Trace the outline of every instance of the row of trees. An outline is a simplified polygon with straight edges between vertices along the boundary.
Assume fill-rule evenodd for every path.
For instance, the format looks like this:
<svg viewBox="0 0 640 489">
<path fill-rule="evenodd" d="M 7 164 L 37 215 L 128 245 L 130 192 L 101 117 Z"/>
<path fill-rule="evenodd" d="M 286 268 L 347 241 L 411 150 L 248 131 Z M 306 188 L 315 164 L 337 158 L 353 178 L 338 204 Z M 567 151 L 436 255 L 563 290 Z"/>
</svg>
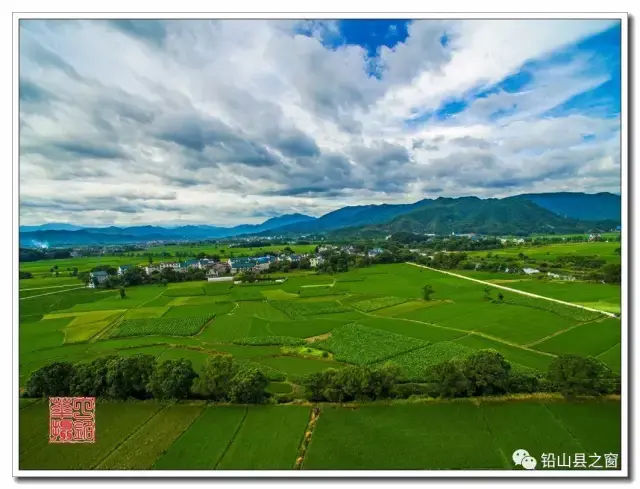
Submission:
<svg viewBox="0 0 640 489">
<path fill-rule="evenodd" d="M 117 271 L 113 266 L 106 265 L 96 267 L 93 271 L 105 271 L 109 275 L 107 279 L 97 285 L 100 287 L 110 289 L 130 286 L 150 284 L 164 285 L 174 282 L 180 282 L 206 280 L 206 272 L 203 270 L 190 268 L 183 272 L 179 272 L 171 268 L 167 268 L 147 274 L 144 269 L 137 267 L 132 267 L 126 270 L 122 275 L 118 275 Z M 88 283 L 91 278 L 89 272 L 85 272 L 79 275 L 79 279 L 84 283 Z"/>
<path fill-rule="evenodd" d="M 192 397 L 224 402 L 243 403 L 261 403 L 264 399 L 267 379 L 263 373 L 254 368 L 247 368 L 235 361 L 231 356 L 217 355 L 209 356 L 200 374 L 195 372 L 190 361 L 185 359 L 169 360 L 158 363 L 152 355 L 135 355 L 127 357 L 112 356 L 100 357 L 89 363 L 75 365 L 67 362 L 54 362 L 34 372 L 26 383 L 25 393 L 27 397 L 72 396 L 104 397 L 122 400 L 130 398 L 141 399 L 181 399 Z"/>
<path fill-rule="evenodd" d="M 356 366 L 348 366 L 340 370 L 330 369 L 302 377 L 297 382 L 304 386 L 307 399 L 316 402 L 343 402 L 408 397 L 415 394 L 432 397 L 449 398 L 479 396 L 495 396 L 513 393 L 559 392 L 568 398 L 579 396 L 596 396 L 620 393 L 620 376 L 597 359 L 566 355 L 555 358 L 546 374 L 527 368 L 514 368 L 498 351 L 482 350 L 462 358 L 443 362 L 426 369 L 422 383 L 408 383 L 402 370 L 391 362 L 376 368 Z M 128 357 L 111 356 L 101 357 L 89 363 L 75 365 L 65 362 L 54 362 L 34 372 L 26 383 L 25 396 L 30 397 L 57 396 L 91 396 L 118 399 L 175 399 L 194 398 L 242 404 L 263 403 L 267 396 L 265 389 L 269 378 L 261 371 L 238 362 L 228 355 L 215 355 L 208 357 L 200 374 L 195 373 L 190 361 L 185 359 L 169 360 L 159 363 L 151 355 L 137 355 Z"/>
</svg>

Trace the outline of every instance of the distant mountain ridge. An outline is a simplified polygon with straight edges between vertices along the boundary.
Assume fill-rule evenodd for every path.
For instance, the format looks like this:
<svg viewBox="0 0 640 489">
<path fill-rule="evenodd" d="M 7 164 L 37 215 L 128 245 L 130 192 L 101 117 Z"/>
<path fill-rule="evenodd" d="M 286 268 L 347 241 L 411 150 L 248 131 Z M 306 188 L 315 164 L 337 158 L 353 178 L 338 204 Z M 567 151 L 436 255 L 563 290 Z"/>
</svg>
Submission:
<svg viewBox="0 0 640 489">
<path fill-rule="evenodd" d="M 604 192 L 593 194 L 589 194 L 574 192 L 559 192 L 553 193 L 523 194 L 515 197 L 526 199 L 533 202 L 539 206 L 544 208 L 561 216 L 576 219 L 593 221 L 611 219 L 620 219 L 621 215 L 621 199 L 620 195 Z"/>
<path fill-rule="evenodd" d="M 501 199 L 480 199 L 476 197 L 448 198 L 440 198 L 426 202 L 416 210 L 396 217 L 388 222 L 375 225 L 343 228 L 335 232 L 337 236 L 344 236 L 361 234 L 366 235 L 401 232 L 446 234 L 457 233 L 461 234 L 470 233 L 493 235 L 526 235 L 534 233 L 583 233 L 601 229 L 605 230 L 612 229 L 618 222 L 617 220 L 585 221 L 563 217 L 526 199 L 517 196 Z"/>
<path fill-rule="evenodd" d="M 475 197 L 424 199 L 411 204 L 386 204 L 343 207 L 317 218 L 300 214 L 290 214 L 273 217 L 260 224 L 243 224 L 229 228 L 205 225 L 189 225 L 173 227 L 149 226 L 83 228 L 69 224 L 50 224 L 20 227 L 20 242 L 22 246 L 29 246 L 44 242 L 50 245 L 69 244 L 77 245 L 94 243 L 99 244 L 128 243 L 147 241 L 213 239 L 231 238 L 238 236 L 287 236 L 334 233 L 341 235 L 350 232 L 366 232 L 370 233 L 406 231 L 427 233 L 474 232 L 488 234 L 524 234 L 536 232 L 584 232 L 590 229 L 610 228 L 620 224 L 621 196 L 609 193 L 588 194 L 563 192 L 540 194 L 524 194 L 498 199 L 482 199 Z M 52 229 L 61 225 L 64 229 Z"/>
</svg>

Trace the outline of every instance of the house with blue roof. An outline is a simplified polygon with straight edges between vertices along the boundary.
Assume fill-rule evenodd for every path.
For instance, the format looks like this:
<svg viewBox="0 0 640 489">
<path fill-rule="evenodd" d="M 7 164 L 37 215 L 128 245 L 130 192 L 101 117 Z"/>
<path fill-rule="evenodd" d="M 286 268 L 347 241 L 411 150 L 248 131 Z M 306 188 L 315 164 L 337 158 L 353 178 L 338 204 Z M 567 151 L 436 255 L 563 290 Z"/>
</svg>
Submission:
<svg viewBox="0 0 640 489">
<path fill-rule="evenodd" d="M 232 274 L 236 274 L 240 272 L 255 271 L 258 269 L 257 266 L 258 264 L 256 259 L 252 258 L 241 258 L 235 259 L 229 258 L 228 261 Z"/>
</svg>

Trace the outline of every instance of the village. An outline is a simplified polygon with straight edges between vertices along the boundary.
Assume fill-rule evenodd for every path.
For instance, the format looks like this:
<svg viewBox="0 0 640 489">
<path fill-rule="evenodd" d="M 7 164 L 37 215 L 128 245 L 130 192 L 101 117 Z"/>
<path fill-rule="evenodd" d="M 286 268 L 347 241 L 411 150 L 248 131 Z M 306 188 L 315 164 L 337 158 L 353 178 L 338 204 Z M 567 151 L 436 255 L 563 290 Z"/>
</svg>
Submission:
<svg viewBox="0 0 640 489">
<path fill-rule="evenodd" d="M 179 273 L 185 273 L 190 270 L 201 270 L 205 272 L 208 281 L 213 282 L 234 281 L 234 277 L 241 273 L 255 274 L 268 271 L 272 264 L 287 263 L 297 265 L 304 260 L 308 261 L 309 267 L 315 269 L 321 266 L 325 261 L 324 253 L 338 252 L 356 256 L 375 258 L 385 251 L 380 248 L 373 248 L 365 253 L 359 252 L 352 246 L 340 246 L 326 245 L 317 247 L 317 253 L 285 254 L 274 255 L 268 254 L 257 257 L 235 257 L 220 261 L 213 260 L 208 258 L 152 263 L 144 267 L 140 267 L 148 276 L 169 269 Z M 110 275 L 105 271 L 100 270 L 89 273 L 88 288 L 95 288 L 107 280 Z M 119 265 L 116 272 L 119 277 L 123 276 L 134 265 Z"/>
</svg>

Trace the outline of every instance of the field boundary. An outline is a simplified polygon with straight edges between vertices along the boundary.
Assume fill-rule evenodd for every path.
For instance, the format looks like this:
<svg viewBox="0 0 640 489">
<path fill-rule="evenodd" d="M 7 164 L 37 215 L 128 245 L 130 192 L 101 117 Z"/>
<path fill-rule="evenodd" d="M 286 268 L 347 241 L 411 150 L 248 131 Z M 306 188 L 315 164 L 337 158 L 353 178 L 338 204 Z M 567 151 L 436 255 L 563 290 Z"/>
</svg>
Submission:
<svg viewBox="0 0 640 489">
<path fill-rule="evenodd" d="M 577 304 L 556 299 L 504 286 L 490 282 L 481 280 L 447 271 L 434 268 L 425 265 L 421 265 L 411 262 L 405 262 L 406 264 L 438 272 L 444 274 L 467 280 L 505 290 L 511 292 L 527 296 L 545 300 L 562 304 L 568 306 L 585 310 L 602 314 L 613 318 L 617 318 L 616 314 L 592 308 Z"/>
<path fill-rule="evenodd" d="M 168 406 L 164 405 L 143 422 L 135 429 L 130 433 L 119 443 L 103 458 L 90 468 L 92 469 L 96 469 L 112 455 L 116 451 L 125 443 L 136 434 L 153 419 Z"/>
<path fill-rule="evenodd" d="M 217 470 L 224 457 L 234 442 L 244 423 L 248 414 L 249 407 L 245 406 L 244 414 L 242 420 L 241 420 L 232 436 L 229 440 L 223 452 L 220 456 L 215 465 L 213 470 Z"/>
</svg>

